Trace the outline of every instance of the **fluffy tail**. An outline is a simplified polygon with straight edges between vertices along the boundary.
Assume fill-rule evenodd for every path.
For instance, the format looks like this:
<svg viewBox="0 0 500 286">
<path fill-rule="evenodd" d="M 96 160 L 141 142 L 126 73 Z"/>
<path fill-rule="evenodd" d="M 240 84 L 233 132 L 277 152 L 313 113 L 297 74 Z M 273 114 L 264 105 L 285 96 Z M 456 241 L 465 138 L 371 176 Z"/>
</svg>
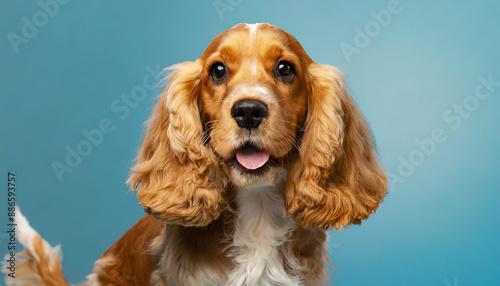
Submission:
<svg viewBox="0 0 500 286">
<path fill-rule="evenodd" d="M 10 264 L 10 253 L 7 254 L 3 262 L 2 272 L 6 273 L 5 285 L 30 286 L 68 286 L 70 285 L 65 278 L 62 269 L 61 263 L 63 258 L 60 246 L 53 247 L 40 236 L 29 224 L 27 220 L 17 208 L 15 216 L 16 227 L 16 239 L 25 247 L 24 251 L 16 254 L 15 273 L 8 275 L 13 272 L 9 271 Z"/>
</svg>

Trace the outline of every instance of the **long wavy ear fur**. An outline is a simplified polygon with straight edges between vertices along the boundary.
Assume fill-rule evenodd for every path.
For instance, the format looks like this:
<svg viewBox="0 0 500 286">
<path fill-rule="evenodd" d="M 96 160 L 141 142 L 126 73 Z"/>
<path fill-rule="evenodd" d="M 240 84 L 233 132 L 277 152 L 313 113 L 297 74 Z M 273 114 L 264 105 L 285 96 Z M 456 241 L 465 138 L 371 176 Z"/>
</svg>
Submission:
<svg viewBox="0 0 500 286">
<path fill-rule="evenodd" d="M 149 121 L 147 131 L 138 155 L 136 164 L 132 169 L 127 183 L 133 188 L 137 190 L 137 196 L 144 210 L 157 218 L 187 226 L 204 226 L 217 219 L 225 203 L 222 193 L 225 188 L 227 180 L 222 173 L 217 159 L 210 149 L 202 143 L 202 127 L 198 105 L 198 96 L 201 79 L 202 66 L 200 62 L 186 62 L 170 67 L 171 72 L 167 79 L 168 84 L 166 89 L 160 97 Z"/>
<path fill-rule="evenodd" d="M 301 156 L 291 164 L 288 174 L 286 197 L 287 212 L 298 222 L 308 226 L 324 228 L 337 228 L 346 227 L 351 223 L 360 224 L 362 220 L 368 218 L 378 207 L 387 191 L 387 180 L 377 160 L 375 147 L 370 130 L 361 112 L 345 90 L 344 85 L 343 75 L 336 67 L 312 63 L 309 67 L 309 89 L 310 96 L 305 131 L 301 144 Z"/>
</svg>

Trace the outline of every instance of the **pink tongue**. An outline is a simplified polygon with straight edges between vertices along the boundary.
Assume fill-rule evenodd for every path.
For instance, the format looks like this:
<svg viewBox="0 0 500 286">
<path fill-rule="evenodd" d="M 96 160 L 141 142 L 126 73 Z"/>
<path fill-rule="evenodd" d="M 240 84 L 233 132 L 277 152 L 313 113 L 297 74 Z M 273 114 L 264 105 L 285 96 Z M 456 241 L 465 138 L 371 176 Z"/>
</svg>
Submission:
<svg viewBox="0 0 500 286">
<path fill-rule="evenodd" d="M 236 158 L 239 163 L 244 167 L 251 170 L 257 169 L 261 167 L 269 160 L 270 154 L 266 152 L 262 151 L 256 152 L 244 152 L 238 151 L 236 154 Z"/>
</svg>

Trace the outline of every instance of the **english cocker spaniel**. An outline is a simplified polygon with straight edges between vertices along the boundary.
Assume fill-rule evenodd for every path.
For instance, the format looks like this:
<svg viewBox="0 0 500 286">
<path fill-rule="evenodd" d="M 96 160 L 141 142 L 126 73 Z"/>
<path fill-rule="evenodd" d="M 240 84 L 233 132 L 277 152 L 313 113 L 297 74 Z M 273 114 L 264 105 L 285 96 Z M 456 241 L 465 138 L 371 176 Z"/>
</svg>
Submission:
<svg viewBox="0 0 500 286">
<path fill-rule="evenodd" d="M 147 213 L 96 261 L 93 272 L 82 285 L 324 285 L 327 281 L 326 229 L 346 227 L 366 219 L 376 210 L 387 191 L 387 181 L 377 157 L 370 129 L 359 109 L 346 92 L 343 75 L 336 67 L 314 63 L 296 39 L 286 32 L 270 24 L 239 24 L 217 36 L 209 45 L 201 57 L 193 62 L 184 62 L 170 67 L 165 90 L 159 98 L 148 125 L 135 165 L 127 182 L 136 190 L 139 202 Z M 59 249 L 52 247 L 33 230 L 22 215 L 18 212 L 19 238 L 25 246 L 24 261 L 18 265 L 18 278 L 6 280 L 11 285 L 69 285 L 62 272 Z"/>
</svg>

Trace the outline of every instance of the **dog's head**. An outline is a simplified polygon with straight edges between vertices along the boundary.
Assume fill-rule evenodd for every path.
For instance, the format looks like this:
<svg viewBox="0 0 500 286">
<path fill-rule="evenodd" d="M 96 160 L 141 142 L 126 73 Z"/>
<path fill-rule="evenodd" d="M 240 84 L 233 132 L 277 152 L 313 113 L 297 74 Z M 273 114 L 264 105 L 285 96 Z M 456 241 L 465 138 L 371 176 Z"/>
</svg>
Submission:
<svg viewBox="0 0 500 286">
<path fill-rule="evenodd" d="M 138 197 L 144 209 L 157 217 L 175 223 L 196 226 L 206 225 L 218 217 L 226 202 L 224 192 L 228 185 L 243 187 L 258 184 L 274 184 L 278 167 L 287 169 L 286 205 L 288 213 L 298 222 L 309 226 L 338 228 L 366 219 L 377 207 L 387 190 L 387 183 L 381 167 L 377 161 L 370 130 L 360 111 L 346 92 L 342 73 L 333 66 L 320 65 L 313 62 L 296 39 L 286 32 L 269 24 L 240 24 L 216 36 L 199 59 L 172 66 L 165 92 L 161 95 L 151 118 L 137 161 L 128 182 L 138 190 Z"/>
</svg>

